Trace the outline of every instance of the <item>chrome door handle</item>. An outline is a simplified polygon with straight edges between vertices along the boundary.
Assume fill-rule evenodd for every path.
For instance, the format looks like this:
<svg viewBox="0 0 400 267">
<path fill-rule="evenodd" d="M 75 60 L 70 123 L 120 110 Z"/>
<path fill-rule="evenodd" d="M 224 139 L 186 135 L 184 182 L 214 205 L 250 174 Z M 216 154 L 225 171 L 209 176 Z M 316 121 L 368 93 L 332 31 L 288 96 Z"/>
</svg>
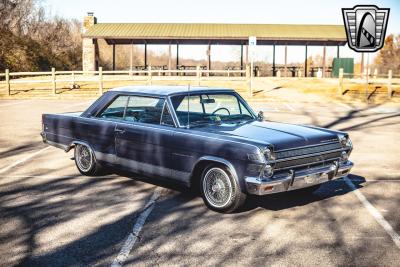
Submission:
<svg viewBox="0 0 400 267">
<path fill-rule="evenodd" d="M 125 131 L 124 129 L 115 129 L 115 132 L 118 133 L 122 134 L 126 132 Z"/>
</svg>

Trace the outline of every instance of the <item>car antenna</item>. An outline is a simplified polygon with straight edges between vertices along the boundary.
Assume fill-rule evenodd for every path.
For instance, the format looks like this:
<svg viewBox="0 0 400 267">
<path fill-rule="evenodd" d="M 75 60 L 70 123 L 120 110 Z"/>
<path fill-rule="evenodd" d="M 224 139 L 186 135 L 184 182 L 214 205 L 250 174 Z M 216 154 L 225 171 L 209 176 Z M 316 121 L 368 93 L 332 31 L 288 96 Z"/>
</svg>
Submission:
<svg viewBox="0 0 400 267">
<path fill-rule="evenodd" d="M 189 106 L 190 100 L 189 102 L 190 92 L 190 84 L 188 84 L 188 87 L 187 100 L 188 98 L 187 102 L 188 106 L 187 111 L 187 127 L 189 130 L 190 126 L 190 119 L 189 110 Z"/>
</svg>

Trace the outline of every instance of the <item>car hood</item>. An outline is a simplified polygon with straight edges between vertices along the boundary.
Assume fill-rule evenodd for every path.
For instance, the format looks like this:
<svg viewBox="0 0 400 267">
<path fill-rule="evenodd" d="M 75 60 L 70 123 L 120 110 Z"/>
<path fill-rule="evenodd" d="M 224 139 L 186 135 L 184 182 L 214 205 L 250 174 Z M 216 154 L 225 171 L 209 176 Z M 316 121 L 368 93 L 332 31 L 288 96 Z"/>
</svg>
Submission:
<svg viewBox="0 0 400 267">
<path fill-rule="evenodd" d="M 333 131 L 326 129 L 308 126 L 273 122 L 265 122 L 255 121 L 243 124 L 224 124 L 198 128 L 197 130 L 218 134 L 265 144 L 270 144 L 274 146 L 274 150 L 279 150 L 324 143 L 338 140 L 337 134 Z"/>
</svg>

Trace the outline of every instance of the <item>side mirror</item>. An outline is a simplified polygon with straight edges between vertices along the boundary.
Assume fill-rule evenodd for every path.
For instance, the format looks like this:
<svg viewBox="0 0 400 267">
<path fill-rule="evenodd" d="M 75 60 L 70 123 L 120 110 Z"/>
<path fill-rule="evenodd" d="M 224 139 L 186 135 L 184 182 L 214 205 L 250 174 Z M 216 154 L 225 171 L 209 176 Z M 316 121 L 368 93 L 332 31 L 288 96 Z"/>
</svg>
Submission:
<svg viewBox="0 0 400 267">
<path fill-rule="evenodd" d="M 259 111 L 258 115 L 257 116 L 258 120 L 263 121 L 264 121 L 264 115 L 263 111 Z"/>
</svg>

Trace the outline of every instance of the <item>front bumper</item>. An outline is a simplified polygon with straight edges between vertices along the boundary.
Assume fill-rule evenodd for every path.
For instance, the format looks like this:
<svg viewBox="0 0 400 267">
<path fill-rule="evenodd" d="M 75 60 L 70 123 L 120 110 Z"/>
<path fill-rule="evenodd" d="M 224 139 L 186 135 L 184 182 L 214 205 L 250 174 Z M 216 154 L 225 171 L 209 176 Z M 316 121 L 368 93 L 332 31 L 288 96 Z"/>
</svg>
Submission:
<svg viewBox="0 0 400 267">
<path fill-rule="evenodd" d="M 350 171 L 354 164 L 350 161 L 342 163 L 336 162 L 333 164 L 326 166 L 307 169 L 294 172 L 293 171 L 287 174 L 273 176 L 272 179 L 261 179 L 258 177 L 245 177 L 246 186 L 248 194 L 263 195 L 288 191 L 304 188 L 319 184 L 346 176 Z"/>
</svg>

